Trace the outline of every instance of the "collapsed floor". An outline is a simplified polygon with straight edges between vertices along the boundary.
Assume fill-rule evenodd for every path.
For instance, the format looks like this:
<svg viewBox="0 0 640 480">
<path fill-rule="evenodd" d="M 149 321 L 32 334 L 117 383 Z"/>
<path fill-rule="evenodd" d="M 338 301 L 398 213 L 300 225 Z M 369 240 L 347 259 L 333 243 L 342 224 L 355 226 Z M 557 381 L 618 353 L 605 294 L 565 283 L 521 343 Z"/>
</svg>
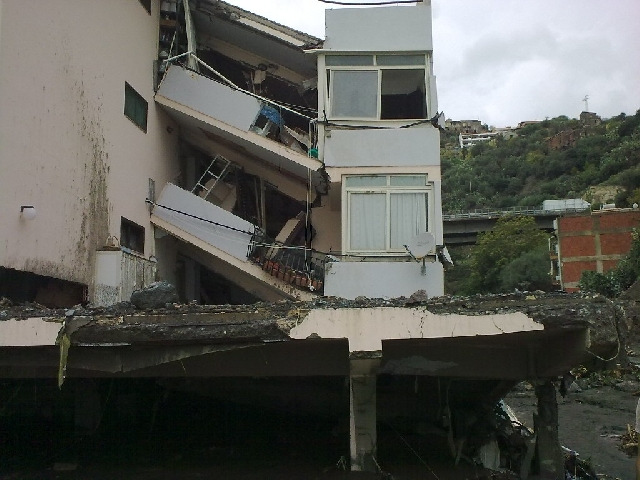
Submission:
<svg viewBox="0 0 640 480">
<path fill-rule="evenodd" d="M 328 298 L 307 302 L 223 306 L 171 305 L 155 311 L 140 311 L 128 304 L 101 309 L 47 310 L 36 305 L 3 307 L 0 311 L 0 441 L 0 473 L 25 478 L 108 478 L 116 472 L 142 478 L 198 477 L 207 473 L 228 478 L 344 478 L 354 461 L 354 436 L 374 434 L 373 448 L 361 462 L 369 472 L 348 473 L 371 479 L 386 471 L 397 478 L 483 478 L 481 463 L 501 471 L 502 478 L 519 478 L 539 455 L 556 463 L 553 426 L 557 424 L 554 381 L 575 364 L 624 352 L 624 327 L 636 321 L 631 310 L 596 296 L 524 294 L 487 297 L 342 301 Z M 534 380 L 540 388 L 540 430 L 552 432 L 546 442 L 535 447 L 495 406 L 522 379 Z M 37 344 L 18 344 L 14 328 L 23 330 L 44 326 Z M 356 333 L 334 329 L 346 318 Z M 373 343 L 362 343 L 359 332 L 373 333 Z"/>
</svg>

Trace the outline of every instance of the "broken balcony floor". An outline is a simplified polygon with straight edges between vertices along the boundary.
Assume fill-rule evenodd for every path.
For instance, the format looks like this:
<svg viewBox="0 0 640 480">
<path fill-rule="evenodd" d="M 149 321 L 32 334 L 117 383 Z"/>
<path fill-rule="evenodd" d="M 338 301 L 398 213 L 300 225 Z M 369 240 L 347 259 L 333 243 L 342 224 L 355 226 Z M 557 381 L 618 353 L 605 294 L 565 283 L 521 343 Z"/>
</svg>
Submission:
<svg viewBox="0 0 640 480">
<path fill-rule="evenodd" d="M 28 367 L 43 358 L 42 353 L 20 345 L 39 345 L 43 351 L 51 350 L 41 367 L 57 374 L 58 363 L 56 342 L 64 333 L 70 341 L 69 376 L 75 368 L 102 371 L 107 374 L 117 374 L 163 364 L 171 371 L 183 369 L 178 360 L 218 352 L 238 361 L 252 350 L 271 352 L 281 361 L 284 375 L 299 375 L 287 360 L 292 355 L 306 356 L 319 374 L 343 374 L 348 368 L 349 356 L 354 354 L 375 355 L 382 351 L 382 371 L 419 374 L 456 374 L 491 351 L 503 358 L 510 357 L 514 368 L 507 376 L 519 379 L 563 373 L 586 354 L 586 345 L 602 354 L 615 350 L 617 334 L 615 321 L 621 315 L 616 306 L 600 297 L 559 294 L 514 294 L 482 297 L 441 297 L 410 305 L 405 298 L 392 300 L 372 299 L 347 301 L 331 298 L 319 298 L 310 302 L 282 302 L 232 306 L 172 305 L 168 308 L 142 312 L 127 303 L 100 309 L 47 310 L 36 306 L 6 307 L 0 313 L 0 346 L 20 350 Z M 457 362 L 458 366 L 433 371 L 434 363 L 422 367 L 401 360 L 418 356 L 438 361 L 423 353 L 430 349 L 445 363 Z M 15 328 L 35 322 L 26 336 L 33 336 L 37 323 L 48 327 L 48 337 L 31 338 L 30 343 L 16 336 Z M 17 371 L 17 353 L 2 349 L 0 372 Z M 478 374 L 493 377 L 504 367 L 485 362 Z M 453 361 L 450 352 L 458 347 L 465 357 Z M 277 368 L 273 363 L 271 371 L 259 374 L 278 375 Z M 326 355 L 334 360 L 327 362 L 320 360 Z M 558 352 L 549 348 L 557 341 Z M 537 364 L 531 363 L 538 351 Z M 514 324 L 510 316 L 519 316 Z M 514 359 L 523 362 L 515 366 Z M 252 374 L 247 366 L 245 374 Z M 242 354 L 233 353 L 241 348 Z"/>
</svg>

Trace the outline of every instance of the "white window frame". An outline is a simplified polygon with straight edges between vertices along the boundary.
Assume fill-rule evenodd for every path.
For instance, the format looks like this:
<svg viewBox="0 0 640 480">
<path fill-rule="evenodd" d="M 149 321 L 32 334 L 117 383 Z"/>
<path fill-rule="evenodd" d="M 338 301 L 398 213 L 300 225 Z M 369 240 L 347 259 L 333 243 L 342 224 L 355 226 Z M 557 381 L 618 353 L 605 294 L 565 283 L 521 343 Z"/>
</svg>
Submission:
<svg viewBox="0 0 640 480">
<path fill-rule="evenodd" d="M 424 53 L 415 53 L 403 52 L 400 56 L 409 55 L 424 56 L 424 63 L 412 65 L 377 65 L 377 59 L 378 55 L 388 57 L 394 55 L 381 53 L 375 54 L 366 53 L 358 54 L 354 56 L 370 56 L 374 59 L 372 65 L 342 65 L 338 66 L 326 65 L 326 57 L 346 56 L 350 55 L 338 55 L 334 54 L 325 56 L 325 74 L 324 78 L 325 86 L 325 99 L 326 111 L 330 119 L 343 120 L 374 121 L 394 121 L 421 120 L 417 118 L 401 119 L 381 119 L 382 99 L 382 70 L 424 70 L 425 106 L 426 110 L 425 119 L 429 118 L 429 104 L 428 99 L 429 93 L 430 65 L 428 55 Z M 335 85 L 334 73 L 338 71 L 373 71 L 377 72 L 377 94 L 376 117 L 370 117 L 337 116 L 333 114 L 331 100 L 333 96 L 333 89 Z"/>
<path fill-rule="evenodd" d="M 433 182 L 429 182 L 427 173 L 413 173 L 411 174 L 382 174 L 342 175 L 342 212 L 343 252 L 351 255 L 374 256 L 392 256 L 407 255 L 406 249 L 402 247 L 396 248 L 391 248 L 391 194 L 396 193 L 418 193 L 427 195 L 426 224 L 426 231 L 433 233 L 434 211 L 434 187 Z M 385 248 L 381 250 L 367 250 L 351 248 L 351 226 L 350 195 L 362 193 L 381 194 L 386 194 L 385 217 Z M 347 186 L 347 179 L 355 177 L 373 177 L 386 177 L 386 185 L 376 186 Z M 425 186 L 401 186 L 391 185 L 391 177 L 403 177 L 421 176 L 425 178 Z"/>
</svg>

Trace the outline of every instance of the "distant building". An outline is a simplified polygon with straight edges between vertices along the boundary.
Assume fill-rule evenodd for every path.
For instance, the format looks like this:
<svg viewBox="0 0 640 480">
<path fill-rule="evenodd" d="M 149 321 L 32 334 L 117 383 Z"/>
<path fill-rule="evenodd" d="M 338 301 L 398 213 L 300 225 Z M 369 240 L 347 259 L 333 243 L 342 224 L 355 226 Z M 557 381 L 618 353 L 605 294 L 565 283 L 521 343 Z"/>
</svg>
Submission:
<svg viewBox="0 0 640 480">
<path fill-rule="evenodd" d="M 526 121 L 522 121 L 518 123 L 517 128 L 522 128 L 529 125 L 532 125 L 540 123 L 540 121 L 538 120 L 530 120 Z"/>
<path fill-rule="evenodd" d="M 596 126 L 601 124 L 603 119 L 595 113 L 591 112 L 584 111 L 580 113 L 580 121 L 583 125 L 588 126 Z"/>
<path fill-rule="evenodd" d="M 486 132 L 488 131 L 488 127 L 479 120 L 455 120 L 447 119 L 445 122 L 445 128 L 450 131 L 458 133 L 467 134 L 476 134 Z"/>
<path fill-rule="evenodd" d="M 481 133 L 460 133 L 459 138 L 459 143 L 461 148 L 468 148 L 473 146 L 478 143 L 492 140 L 498 136 L 508 139 L 517 136 L 517 132 L 509 127 L 499 128 Z"/>
<path fill-rule="evenodd" d="M 517 130 L 510 127 L 503 127 L 501 128 L 493 128 L 492 131 L 501 135 L 503 138 L 508 139 L 513 138 L 518 136 Z"/>
<path fill-rule="evenodd" d="M 494 132 L 484 132 L 486 133 L 470 134 L 460 134 L 459 137 L 460 148 L 469 148 L 473 146 L 478 143 L 488 141 L 496 137 L 498 134 Z"/>
<path fill-rule="evenodd" d="M 604 273 L 614 268 L 620 260 L 629 252 L 632 239 L 631 235 L 632 229 L 640 226 L 640 212 L 636 209 L 606 209 L 583 214 L 559 217 L 554 223 L 557 240 L 557 252 L 552 252 L 552 258 L 557 253 L 558 271 L 558 279 L 563 290 L 570 292 L 578 291 L 580 278 L 584 271 L 595 271 Z"/>
</svg>

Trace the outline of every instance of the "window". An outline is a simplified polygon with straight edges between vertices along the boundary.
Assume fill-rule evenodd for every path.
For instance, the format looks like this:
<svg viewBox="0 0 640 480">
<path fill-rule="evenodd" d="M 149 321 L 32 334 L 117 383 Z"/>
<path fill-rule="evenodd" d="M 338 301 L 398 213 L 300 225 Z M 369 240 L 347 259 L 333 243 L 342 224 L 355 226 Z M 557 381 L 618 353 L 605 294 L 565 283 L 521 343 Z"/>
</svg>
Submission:
<svg viewBox="0 0 640 480">
<path fill-rule="evenodd" d="M 346 176 L 344 183 L 346 214 L 346 251 L 354 253 L 395 253 L 406 252 L 404 247 L 415 235 L 429 230 L 429 207 L 432 188 L 427 183 L 427 175 L 365 175 L 363 176 Z"/>
<path fill-rule="evenodd" d="M 331 118 L 358 119 L 427 119 L 426 96 L 426 55 L 327 55 L 325 59 L 327 70 L 327 86 L 329 110 Z"/>
<path fill-rule="evenodd" d="M 148 105 L 146 100 L 127 83 L 125 81 L 125 92 L 124 113 L 128 118 L 145 132 L 147 131 L 147 115 Z"/>
<path fill-rule="evenodd" d="M 145 228 L 123 217 L 121 217 L 120 242 L 121 247 L 123 247 L 137 253 L 144 254 Z"/>
</svg>

